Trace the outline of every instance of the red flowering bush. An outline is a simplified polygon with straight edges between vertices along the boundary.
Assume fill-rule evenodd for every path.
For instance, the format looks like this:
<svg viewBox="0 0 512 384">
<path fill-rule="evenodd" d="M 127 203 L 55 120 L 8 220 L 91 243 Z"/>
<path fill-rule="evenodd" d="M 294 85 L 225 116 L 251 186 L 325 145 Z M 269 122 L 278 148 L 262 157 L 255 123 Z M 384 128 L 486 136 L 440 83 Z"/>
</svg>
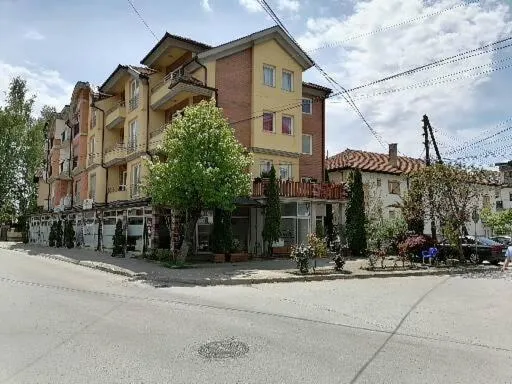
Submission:
<svg viewBox="0 0 512 384">
<path fill-rule="evenodd" d="M 412 263 L 412 255 L 419 255 L 421 251 L 428 248 L 434 244 L 433 240 L 430 236 L 422 235 L 414 235 L 408 237 L 403 241 L 399 243 L 398 248 L 399 252 L 399 257 L 402 261 L 403 265 L 405 265 L 405 260 L 411 258 Z"/>
</svg>

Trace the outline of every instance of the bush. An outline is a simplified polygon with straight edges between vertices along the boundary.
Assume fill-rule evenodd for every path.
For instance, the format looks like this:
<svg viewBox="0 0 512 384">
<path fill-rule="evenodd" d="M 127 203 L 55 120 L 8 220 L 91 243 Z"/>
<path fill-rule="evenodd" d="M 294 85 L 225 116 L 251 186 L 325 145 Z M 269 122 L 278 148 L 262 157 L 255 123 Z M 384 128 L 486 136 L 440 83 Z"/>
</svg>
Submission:
<svg viewBox="0 0 512 384">
<path fill-rule="evenodd" d="M 312 255 L 313 258 L 323 258 L 327 256 L 327 246 L 323 237 L 318 237 L 317 235 L 313 234 L 309 234 L 308 237 L 308 244 L 311 248 L 313 254 Z"/>
<path fill-rule="evenodd" d="M 56 228 L 56 232 L 55 245 L 58 249 L 59 248 L 63 246 L 63 229 L 62 222 L 60 219 L 57 223 Z"/>
<path fill-rule="evenodd" d="M 64 225 L 64 245 L 68 248 L 70 249 L 74 247 L 75 236 L 75 232 L 73 228 L 72 222 L 69 220 L 65 220 Z"/>
<path fill-rule="evenodd" d="M 410 255 L 419 255 L 421 251 L 426 249 L 434 245 L 434 241 L 431 236 L 423 235 L 414 235 L 408 237 L 401 242 L 398 247 L 399 249 L 399 253 Z"/>
<path fill-rule="evenodd" d="M 121 220 L 118 220 L 116 224 L 115 233 L 113 239 L 113 247 L 112 256 L 114 257 L 118 256 L 123 257 L 125 256 L 125 246 L 126 240 L 123 229 L 123 224 Z"/>
<path fill-rule="evenodd" d="M 324 227 L 322 223 L 317 223 L 315 233 L 317 238 L 324 239 L 325 237 L 325 231 Z"/>
<path fill-rule="evenodd" d="M 56 227 L 57 223 L 56 222 L 52 222 L 50 229 L 49 238 L 49 246 L 51 247 L 55 247 L 56 243 Z"/>
<path fill-rule="evenodd" d="M 297 264 L 297 268 L 304 274 L 308 273 L 310 265 L 310 259 L 314 257 L 313 250 L 311 246 L 307 245 L 302 245 L 302 244 L 298 246 L 292 247 L 291 254 L 290 256 L 295 260 Z"/>
<path fill-rule="evenodd" d="M 367 225 L 367 231 L 371 248 L 378 250 L 382 249 L 389 254 L 398 254 L 398 245 L 406 238 L 408 227 L 407 229 L 407 224 L 402 217 L 399 217 L 394 219 L 386 220 L 381 223 L 377 222 L 371 223 Z"/>
</svg>

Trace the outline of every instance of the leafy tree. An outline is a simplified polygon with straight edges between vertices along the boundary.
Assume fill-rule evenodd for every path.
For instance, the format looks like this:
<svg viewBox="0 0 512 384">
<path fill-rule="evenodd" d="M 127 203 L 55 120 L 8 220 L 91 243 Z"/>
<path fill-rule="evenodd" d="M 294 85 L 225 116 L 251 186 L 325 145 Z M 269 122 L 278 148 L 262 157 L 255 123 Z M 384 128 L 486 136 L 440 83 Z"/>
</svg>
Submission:
<svg viewBox="0 0 512 384">
<path fill-rule="evenodd" d="M 116 225 L 115 231 L 113 239 L 113 246 L 112 257 L 124 257 L 125 255 L 125 248 L 126 240 L 123 228 L 123 223 L 121 219 L 117 220 Z"/>
<path fill-rule="evenodd" d="M 334 240 L 335 235 L 334 224 L 333 205 L 331 204 L 327 204 L 326 207 L 326 215 L 324 219 L 325 234 L 326 234 L 327 241 L 327 245 L 330 246 L 330 245 Z M 325 171 L 325 182 L 329 184 L 329 175 L 326 169 Z"/>
<path fill-rule="evenodd" d="M 231 212 L 217 208 L 214 209 L 213 224 L 211 244 L 211 249 L 213 253 L 220 254 L 228 253 L 231 251 L 233 243 L 233 237 L 231 221 Z"/>
<path fill-rule="evenodd" d="M 423 198 L 424 192 L 421 188 L 421 185 L 414 175 L 410 179 L 410 187 L 408 192 L 402 198 L 402 202 L 396 205 L 396 207 L 401 209 L 402 215 L 407 224 L 407 230 L 419 235 L 423 234 L 424 230 L 425 211 L 425 207 Z"/>
<path fill-rule="evenodd" d="M 56 244 L 55 244 L 57 248 L 59 248 L 63 246 L 63 230 L 62 221 L 60 220 L 58 220 L 56 226 Z"/>
<path fill-rule="evenodd" d="M 54 220 L 54 223 L 53 221 L 50 228 L 49 239 L 49 246 L 51 247 L 55 247 L 56 243 L 56 228 L 57 224 Z"/>
<path fill-rule="evenodd" d="M 389 254 L 398 255 L 398 246 L 406 237 L 408 229 L 406 221 L 400 216 L 394 219 L 384 220 L 376 225 L 371 225 L 367 233 L 368 242 L 373 249 L 378 250 L 383 250 Z"/>
<path fill-rule="evenodd" d="M 366 219 L 365 214 L 364 193 L 361 172 L 357 169 L 350 174 L 348 188 L 349 186 L 349 199 L 346 210 L 346 234 L 349 247 L 351 251 L 354 255 L 363 255 L 366 253 L 367 245 L 365 226 Z"/>
<path fill-rule="evenodd" d="M 75 237 L 75 233 L 72 222 L 71 220 L 65 220 L 64 225 L 64 245 L 68 248 L 70 249 L 74 247 Z"/>
<path fill-rule="evenodd" d="M 6 216 L 14 213 L 17 217 L 18 225 L 23 230 L 27 229 L 28 215 L 36 211 L 36 186 L 34 182 L 34 177 L 43 163 L 44 142 L 48 124 L 55 115 L 55 109 L 50 107 L 44 107 L 39 118 L 35 119 L 32 115 L 35 98 L 28 95 L 29 91 L 25 81 L 20 77 L 16 77 L 10 83 L 5 107 L 0 107 L 0 164 L 3 164 L 0 168 L 0 220 L 5 220 Z"/>
<path fill-rule="evenodd" d="M 276 241 L 278 241 L 281 235 L 281 210 L 279 194 L 279 186 L 277 181 L 275 168 L 272 165 L 269 175 L 268 187 L 266 191 L 267 201 L 267 205 L 264 212 L 265 218 L 262 234 L 263 241 L 267 244 L 267 250 L 269 257 L 272 253 L 272 244 Z"/>
<path fill-rule="evenodd" d="M 461 239 L 465 230 L 465 224 L 471 220 L 471 215 L 474 210 L 479 210 L 479 201 L 482 194 L 483 185 L 489 181 L 489 176 L 487 172 L 479 169 L 460 165 L 436 164 L 419 170 L 414 176 L 419 188 L 424 191 L 430 191 L 427 202 L 431 207 L 430 219 L 435 220 L 441 224 L 441 228 L 445 236 L 458 251 L 459 258 L 463 258 Z"/>
<path fill-rule="evenodd" d="M 235 207 L 234 202 L 237 197 L 249 195 L 251 191 L 250 156 L 241 144 L 235 139 L 234 131 L 224 116 L 221 109 L 216 107 L 214 101 L 204 102 L 185 108 L 166 131 L 162 149 L 166 161 L 150 161 L 147 190 L 154 203 L 170 207 L 185 214 L 184 239 L 180 249 L 179 262 L 184 262 L 191 248 L 197 222 L 203 210 L 218 208 L 231 211 Z"/>
<path fill-rule="evenodd" d="M 512 209 L 505 210 L 496 212 L 492 212 L 489 208 L 484 208 L 481 213 L 481 217 L 482 221 L 487 227 L 491 228 L 493 232 L 497 235 L 510 235 L 512 232 Z"/>
</svg>

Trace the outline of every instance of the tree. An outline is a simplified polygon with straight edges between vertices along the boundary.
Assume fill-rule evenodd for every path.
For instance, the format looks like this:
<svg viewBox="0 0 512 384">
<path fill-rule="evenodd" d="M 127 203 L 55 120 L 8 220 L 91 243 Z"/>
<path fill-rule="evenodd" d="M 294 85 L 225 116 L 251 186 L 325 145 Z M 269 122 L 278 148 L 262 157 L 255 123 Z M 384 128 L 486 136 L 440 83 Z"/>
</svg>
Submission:
<svg viewBox="0 0 512 384">
<path fill-rule="evenodd" d="M 251 157 L 235 137 L 233 129 L 223 115 L 222 109 L 216 107 L 214 101 L 202 101 L 198 104 L 186 107 L 173 121 L 166 131 L 162 149 L 166 161 L 149 161 L 149 174 L 146 188 L 154 203 L 172 208 L 185 214 L 184 237 L 178 261 L 184 262 L 191 247 L 197 221 L 204 210 L 218 208 L 231 211 L 235 208 L 234 201 L 238 196 L 248 196 L 251 191 L 251 177 L 250 173 Z"/>
<path fill-rule="evenodd" d="M 432 207 L 430 219 L 439 222 L 444 235 L 458 251 L 460 260 L 463 256 L 461 239 L 465 231 L 465 223 L 470 222 L 473 210 L 480 210 L 479 203 L 484 186 L 489 180 L 489 175 L 484 170 L 458 165 L 436 164 L 417 171 L 414 176 L 420 190 L 431 191 L 423 206 L 428 204 Z"/>
<path fill-rule="evenodd" d="M 512 232 L 512 209 L 505 210 L 496 212 L 492 212 L 489 208 L 484 208 L 481 213 L 481 218 L 483 223 L 492 230 L 494 234 L 499 235 L 510 235 Z"/>
<path fill-rule="evenodd" d="M 231 221 L 231 212 L 217 208 L 214 209 L 213 222 L 213 226 L 211 240 L 211 251 L 217 254 L 224 254 L 230 252 L 233 244 L 233 237 Z"/>
<path fill-rule="evenodd" d="M 43 161 L 44 142 L 48 124 L 55 115 L 55 109 L 47 106 L 43 107 L 40 117 L 36 119 L 32 116 L 35 98 L 28 96 L 29 91 L 25 81 L 20 77 L 16 77 L 10 83 L 5 107 L 0 107 L 0 165 L 0 219 L 5 220 L 6 216 L 15 214 L 19 228 L 26 231 L 28 220 L 28 215 L 36 210 L 36 187 L 34 180 L 37 171 L 41 168 Z"/>
<path fill-rule="evenodd" d="M 346 234 L 349 247 L 352 253 L 357 256 L 366 254 L 367 244 L 365 226 L 366 219 L 365 214 L 364 192 L 361 172 L 357 169 L 350 174 L 348 186 L 349 188 L 349 199 L 346 210 Z"/>
<path fill-rule="evenodd" d="M 56 242 L 55 244 L 57 248 L 59 248 L 63 246 L 63 230 L 62 221 L 60 220 L 58 220 L 56 226 Z"/>
<path fill-rule="evenodd" d="M 279 195 L 279 186 L 277 181 L 275 168 L 272 165 L 269 176 L 268 186 L 266 190 L 267 202 L 264 213 L 265 219 L 262 234 L 263 241 L 267 244 L 267 251 L 269 256 L 272 255 L 272 244 L 277 241 L 278 241 L 281 235 L 281 209 Z"/>
<path fill-rule="evenodd" d="M 326 215 L 324 219 L 324 224 L 326 235 L 327 241 L 327 245 L 330 246 L 330 245 L 334 240 L 335 233 L 334 228 L 334 224 L 333 205 L 331 204 L 326 204 Z M 326 169 L 325 171 L 325 182 L 329 183 L 329 175 Z"/>
<path fill-rule="evenodd" d="M 121 219 L 117 220 L 116 225 L 115 231 L 113 239 L 113 246 L 112 257 L 124 257 L 125 255 L 125 248 L 126 240 L 123 228 L 123 223 Z"/>
<path fill-rule="evenodd" d="M 64 225 L 64 245 L 69 249 L 73 248 L 74 247 L 75 237 L 75 233 L 72 222 L 71 220 L 65 220 Z"/>
<path fill-rule="evenodd" d="M 408 192 L 402 197 L 402 202 L 397 204 L 393 205 L 401 210 L 402 216 L 407 224 L 407 230 L 421 236 L 424 232 L 425 208 L 423 197 L 424 191 L 420 189 L 422 188 L 416 177 L 414 175 L 410 177 L 409 183 L 410 187 Z"/>
<path fill-rule="evenodd" d="M 54 220 L 54 223 L 53 221 L 50 228 L 49 239 L 48 238 L 50 247 L 55 247 L 56 243 L 56 228 L 57 224 Z"/>
</svg>

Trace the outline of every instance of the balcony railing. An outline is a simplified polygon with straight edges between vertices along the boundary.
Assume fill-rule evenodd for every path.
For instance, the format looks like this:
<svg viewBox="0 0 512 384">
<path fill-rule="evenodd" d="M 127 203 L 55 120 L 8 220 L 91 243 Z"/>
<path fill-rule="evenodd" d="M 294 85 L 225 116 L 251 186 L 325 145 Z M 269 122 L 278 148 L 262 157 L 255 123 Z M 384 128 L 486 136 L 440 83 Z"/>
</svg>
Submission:
<svg viewBox="0 0 512 384">
<path fill-rule="evenodd" d="M 89 153 L 87 159 L 87 166 L 90 167 L 96 164 L 99 164 L 100 162 L 100 157 L 98 153 Z"/>
<path fill-rule="evenodd" d="M 120 108 L 124 108 L 125 106 L 125 101 L 123 100 L 120 101 L 115 103 L 112 107 L 107 110 L 106 109 L 105 116 L 107 117 L 117 109 Z"/>
<path fill-rule="evenodd" d="M 112 185 L 114 186 L 110 186 L 107 188 L 107 192 L 110 193 L 121 192 L 125 192 L 127 188 L 126 189 L 126 185 Z"/>
<path fill-rule="evenodd" d="M 129 101 L 129 110 L 130 112 L 136 109 L 139 105 L 139 101 L 140 97 L 139 95 L 134 95 Z"/>
<path fill-rule="evenodd" d="M 344 200 L 348 197 L 344 185 L 338 184 L 309 183 L 288 181 L 278 181 L 279 194 L 281 197 L 302 198 L 307 198 L 329 200 Z M 253 181 L 253 197 L 265 197 L 265 193 L 269 185 L 269 182 L 265 180 L 259 181 Z"/>
<path fill-rule="evenodd" d="M 125 162 L 127 153 L 126 147 L 122 141 L 121 141 L 107 148 L 104 153 L 104 161 L 107 166 L 114 165 L 116 163 L 120 163 Z"/>
<path fill-rule="evenodd" d="M 131 184 L 129 187 L 129 192 L 130 198 L 137 198 L 141 196 L 142 190 L 142 184 L 140 183 L 134 183 L 136 184 Z"/>
<path fill-rule="evenodd" d="M 163 133 L 168 124 L 170 124 L 171 123 L 166 123 L 161 126 L 161 127 L 156 130 L 153 131 L 149 133 L 149 138 L 152 139 L 159 135 Z"/>
<path fill-rule="evenodd" d="M 133 138 L 128 141 L 126 149 L 128 154 L 132 153 L 137 151 L 140 145 L 138 142 L 138 140 L 136 136 L 135 138 Z"/>
<path fill-rule="evenodd" d="M 183 80 L 195 82 L 203 86 L 203 83 L 191 76 L 190 73 L 186 72 L 182 66 L 166 75 L 163 79 L 152 87 L 151 92 L 152 94 L 159 90 L 162 86 L 167 85 L 165 86 L 170 87 L 178 82 Z"/>
</svg>

